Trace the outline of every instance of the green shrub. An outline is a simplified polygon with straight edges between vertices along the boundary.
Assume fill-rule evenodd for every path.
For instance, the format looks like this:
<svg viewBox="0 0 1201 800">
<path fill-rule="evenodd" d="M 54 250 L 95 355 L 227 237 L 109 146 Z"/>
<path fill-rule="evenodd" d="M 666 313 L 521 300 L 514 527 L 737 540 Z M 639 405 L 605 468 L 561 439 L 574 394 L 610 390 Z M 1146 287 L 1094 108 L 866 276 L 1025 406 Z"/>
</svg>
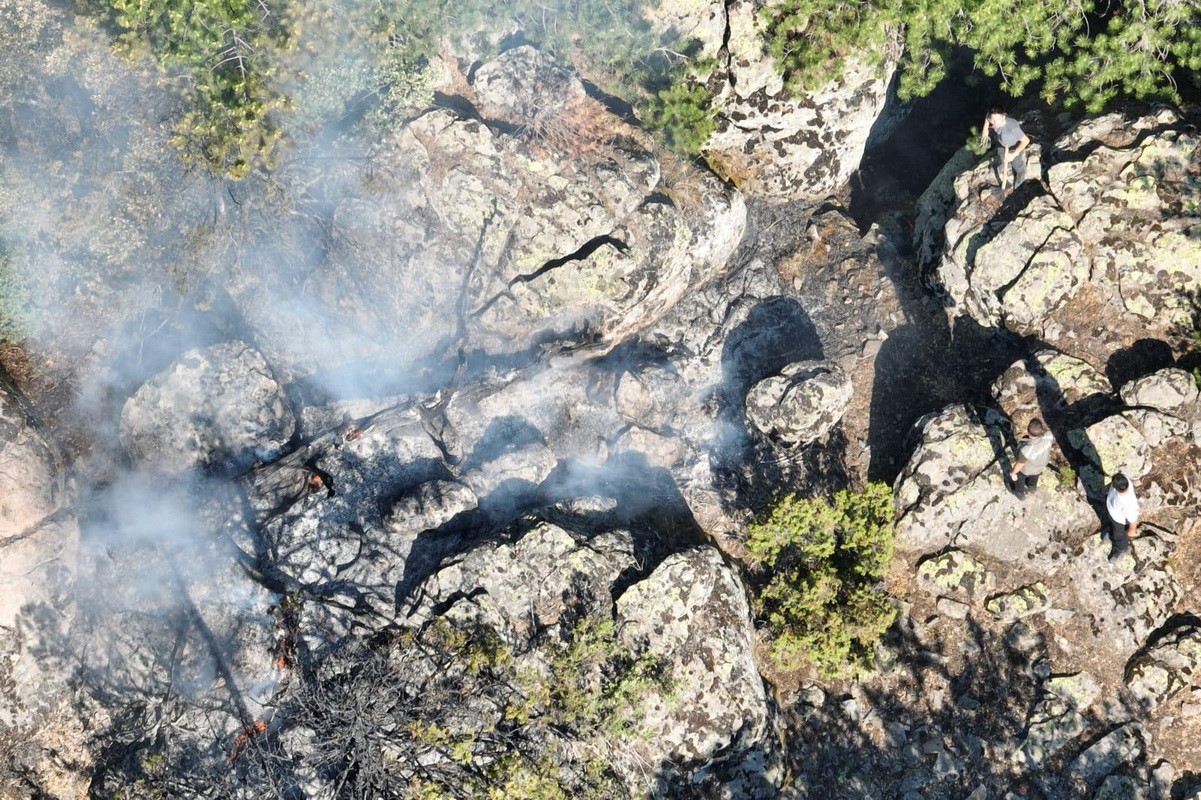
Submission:
<svg viewBox="0 0 1201 800">
<path fill-rule="evenodd" d="M 979 157 L 986 155 L 992 147 L 991 142 L 987 139 L 981 137 L 981 132 L 979 126 L 973 126 L 970 130 L 967 140 L 964 146 L 968 150 Z"/>
<path fill-rule="evenodd" d="M 648 19 L 658 6 L 649 0 L 615 0 L 603 3 L 551 0 L 534 5 L 513 0 L 465 0 L 449 7 L 426 0 L 417 0 L 385 10 L 376 24 L 380 108 L 373 120 L 386 122 L 430 100 L 428 64 L 436 58 L 441 41 L 473 39 L 485 56 L 496 54 L 496 41 L 484 41 L 479 33 L 520 29 L 524 36 L 565 64 L 570 64 L 602 90 L 635 105 L 644 124 L 666 146 L 682 154 L 695 155 L 714 128 L 713 96 L 703 82 L 715 65 L 695 59 L 698 43 L 673 34 L 657 34 Z"/>
<path fill-rule="evenodd" d="M 275 115 L 288 107 L 290 101 L 274 87 L 282 63 L 281 56 L 293 43 L 291 26 L 285 20 L 291 6 L 284 0 L 206 0 L 182 5 L 174 0 L 89 0 L 83 9 L 112 27 L 117 33 L 116 49 L 130 60 L 150 59 L 161 68 L 164 80 L 184 102 L 185 110 L 175 124 L 173 141 L 188 161 L 237 180 L 251 170 L 272 164 L 281 138 Z"/>
<path fill-rule="evenodd" d="M 516 800 L 613 800 L 630 796 L 609 757 L 628 745 L 631 737 L 644 737 L 644 708 L 650 693 L 667 694 L 671 681 L 669 662 L 621 639 L 611 618 L 587 614 L 576 624 L 550 630 L 532 652 L 516 653 L 486 626 L 463 627 L 439 617 L 420 632 L 404 632 L 393 640 L 361 645 L 356 652 L 341 654 L 327 679 L 305 674 L 280 714 L 312 730 L 320 770 L 339 780 L 354 780 L 357 797 L 393 796 L 428 800 L 465 797 Z"/>
<path fill-rule="evenodd" d="M 704 87 L 695 83 L 681 82 L 649 95 L 638 107 L 645 127 L 657 134 L 663 145 L 682 155 L 697 156 L 716 126 L 716 113 L 712 105 L 712 94 Z"/>
<path fill-rule="evenodd" d="M 844 677 L 870 665 L 874 644 L 895 619 L 895 610 L 879 584 L 892 556 L 894 530 L 891 492 L 885 484 L 871 483 L 862 492 L 838 491 L 831 502 L 821 499 L 799 499 L 791 494 L 778 503 L 765 521 L 749 526 L 747 547 L 763 569 L 765 579 L 755 593 L 756 611 L 766 619 L 773 633 L 772 657 L 782 669 L 796 669 L 806 661 L 814 664 L 824 678 Z"/>
<path fill-rule="evenodd" d="M 1060 487 L 1071 488 L 1077 486 L 1077 474 L 1074 468 L 1069 465 L 1061 465 L 1057 470 L 1057 476 Z"/>
<path fill-rule="evenodd" d="M 1059 100 L 1095 113 L 1120 97 L 1179 100 L 1173 73 L 1178 69 L 1201 70 L 1201 7 L 1198 3 L 1157 0 L 1125 4 L 1087 0 L 1025 0 L 1005 4 L 984 0 L 784 0 L 763 9 L 768 49 L 784 72 L 789 88 L 799 92 L 838 76 L 849 53 L 877 58 L 897 46 L 894 35 L 903 43 L 900 92 L 904 98 L 926 95 L 945 75 L 956 48 L 970 49 L 977 68 L 986 75 L 999 77 L 1006 92 L 1016 97 L 1035 87 L 1048 102 Z"/>
</svg>

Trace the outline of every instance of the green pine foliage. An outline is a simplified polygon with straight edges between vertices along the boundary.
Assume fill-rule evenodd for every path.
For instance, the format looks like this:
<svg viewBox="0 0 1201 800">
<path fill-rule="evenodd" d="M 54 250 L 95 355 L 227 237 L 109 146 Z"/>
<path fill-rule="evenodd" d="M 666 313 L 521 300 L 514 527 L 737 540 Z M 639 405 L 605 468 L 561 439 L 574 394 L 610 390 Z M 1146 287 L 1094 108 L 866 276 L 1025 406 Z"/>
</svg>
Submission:
<svg viewBox="0 0 1201 800">
<path fill-rule="evenodd" d="M 703 85 L 680 81 L 649 95 L 639 106 L 644 124 L 658 135 L 664 145 L 675 152 L 686 155 L 697 155 L 716 126 L 716 116 L 711 95 Z"/>
<path fill-rule="evenodd" d="M 767 621 L 773 633 L 772 657 L 781 668 L 791 670 L 811 662 L 824 678 L 844 677 L 870 665 L 874 644 L 895 619 L 895 611 L 880 584 L 893 552 L 894 515 L 890 488 L 881 483 L 872 483 L 860 492 L 838 491 L 832 501 L 786 497 L 777 504 L 765 521 L 749 526 L 747 546 L 767 576 L 755 593 L 756 609 Z"/>
<path fill-rule="evenodd" d="M 973 52 L 976 66 L 987 75 L 1000 77 L 1004 90 L 1015 97 L 1035 88 L 1049 102 L 1059 101 L 1095 113 L 1120 98 L 1179 100 L 1173 75 L 1178 68 L 1201 72 L 1201 4 L 1176 0 L 1017 0 L 862 0 L 786 0 L 763 9 L 768 51 L 774 56 L 794 93 L 806 90 L 838 75 L 848 55 L 868 53 L 878 59 L 899 35 L 902 48 L 900 93 L 907 98 L 927 94 L 944 76 L 953 50 L 964 46 Z"/>
<path fill-rule="evenodd" d="M 281 137 L 274 114 L 288 106 L 288 99 L 272 86 L 280 64 L 279 54 L 292 46 L 291 30 L 284 17 L 288 9 L 280 0 L 205 0 L 189 4 L 172 0 L 96 0 L 86 9 L 113 27 L 117 34 L 117 49 L 131 60 L 149 59 L 158 64 L 184 102 L 186 110 L 175 126 L 173 140 L 188 161 L 237 180 L 253 169 L 271 164 Z"/>
<path fill-rule="evenodd" d="M 404 0 L 398 3 L 328 2 L 299 3 L 295 0 L 201 0 L 192 4 L 169 0 L 86 0 L 85 10 L 115 31 L 117 49 L 130 60 L 150 59 L 182 100 L 183 110 L 174 127 L 174 141 L 188 161 L 235 180 L 274 162 L 281 144 L 284 112 L 292 110 L 294 96 L 300 96 L 298 129 L 312 129 L 348 111 L 348 103 L 362 95 L 374 99 L 367 120 L 386 127 L 406 122 L 433 102 L 433 68 L 445 44 L 453 51 L 493 56 L 505 41 L 531 40 L 611 94 L 632 104 L 664 142 L 680 151 L 695 155 L 713 126 L 711 95 L 705 86 L 694 56 L 695 43 L 655 32 L 648 19 L 658 5 L 650 0 L 609 0 L 603 3 L 582 3 L 577 0 L 547 0 L 536 5 L 522 0 Z"/>
</svg>

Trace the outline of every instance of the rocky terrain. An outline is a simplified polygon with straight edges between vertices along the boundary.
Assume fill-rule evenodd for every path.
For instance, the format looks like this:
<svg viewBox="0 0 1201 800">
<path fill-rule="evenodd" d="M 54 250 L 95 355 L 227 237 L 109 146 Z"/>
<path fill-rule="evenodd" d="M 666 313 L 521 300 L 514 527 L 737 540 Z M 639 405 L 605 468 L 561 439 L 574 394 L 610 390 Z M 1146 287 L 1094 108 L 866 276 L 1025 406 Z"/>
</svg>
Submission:
<svg viewBox="0 0 1201 800">
<path fill-rule="evenodd" d="M 716 171 L 674 158 L 605 106 L 573 72 L 527 44 L 448 77 L 437 106 L 381 141 L 344 140 L 329 161 L 285 163 L 278 187 L 248 189 L 237 216 L 196 224 L 218 241 L 249 231 L 203 279 L 156 292 L 121 289 L 129 273 L 70 289 L 62 308 L 93 333 L 65 324 L 0 375 L 0 798 L 530 796 L 547 774 L 600 781 L 598 797 L 1201 798 L 1201 401 L 1195 369 L 1201 366 L 1201 141 L 1195 108 L 1132 108 L 1102 116 L 1026 120 L 1040 135 L 1027 183 L 1001 198 L 988 160 L 954 152 L 913 208 L 855 221 L 843 200 L 864 152 L 906 123 L 890 88 L 891 65 L 861 66 L 804 100 L 790 99 L 754 36 L 753 3 L 664 4 L 716 57 L 721 122 L 710 143 Z M 789 492 L 813 498 L 875 479 L 893 485 L 897 549 L 885 583 L 899 612 L 867 673 L 838 681 L 774 665 L 750 589 L 758 576 L 746 547 L 747 525 Z M 1035 494 L 1022 502 L 1004 485 L 1017 438 L 1033 416 L 1046 420 L 1057 446 Z M 1131 478 L 1144 510 L 1133 552 L 1111 562 L 1103 508 L 1106 481 L 1119 470 Z M 29 248 L 96 257 L 97 236 L 28 215 Z M 488 793 L 477 784 L 513 751 L 525 771 Z M 111 132 L 77 133 L 79 160 L 112 152 Z M 98 108 L 122 101 L 111 86 L 82 85 Z M 105 195 L 121 226 L 132 189 Z M 37 162 L 32 134 L 16 150 Z M 432 794 L 449 776 L 460 795 Z"/>
</svg>

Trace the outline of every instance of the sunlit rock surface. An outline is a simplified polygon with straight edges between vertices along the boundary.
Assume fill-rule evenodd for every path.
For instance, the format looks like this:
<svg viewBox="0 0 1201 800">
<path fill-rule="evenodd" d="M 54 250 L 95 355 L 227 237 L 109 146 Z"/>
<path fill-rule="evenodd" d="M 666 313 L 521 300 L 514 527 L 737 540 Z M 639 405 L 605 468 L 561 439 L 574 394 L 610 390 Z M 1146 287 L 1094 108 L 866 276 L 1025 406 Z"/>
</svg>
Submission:
<svg viewBox="0 0 1201 800">
<path fill-rule="evenodd" d="M 627 589 L 616 602 L 617 613 L 624 622 L 623 635 L 647 642 L 651 651 L 666 657 L 673 664 L 673 685 L 670 695 L 651 698 L 647 704 L 647 724 L 652 733 L 646 748 L 652 763 L 671 763 L 707 760 L 740 741 L 742 748 L 768 742 L 769 711 L 763 683 L 751 656 L 754 639 L 744 588 L 713 547 L 685 551 L 669 556 L 644 580 Z M 748 792 L 747 797 L 763 796 L 763 789 Z M 772 782 L 765 778 L 760 785 Z"/>
<path fill-rule="evenodd" d="M 1004 454 L 1009 433 L 1007 421 L 994 411 L 956 405 L 928 418 L 922 425 L 922 439 L 894 487 L 900 516 L 897 533 L 899 547 L 929 553 L 952 543 L 973 548 L 1001 561 L 1041 562 L 1059 557 L 1063 536 L 1087 525 L 1096 517 L 1074 487 L 1063 487 L 1051 472 L 1044 475 L 1039 485 L 1037 500 L 1023 503 L 1010 492 L 1005 483 L 1012 459 Z"/>
<path fill-rule="evenodd" d="M 764 379 L 751 388 L 747 396 L 748 416 L 753 425 L 766 435 L 774 435 L 791 444 L 807 444 L 826 434 L 841 419 L 852 396 L 853 388 L 850 380 L 840 366 L 833 362 L 796 362 L 785 367 L 780 374 Z"/>
<path fill-rule="evenodd" d="M 1041 152 L 1031 146 L 1030 180 L 1001 205 L 990 158 L 976 160 L 963 153 L 954 157 L 919 203 L 915 242 L 936 286 L 945 293 L 953 313 L 969 315 L 985 324 L 1003 326 L 1023 335 L 1041 334 L 1053 343 L 1098 321 L 1097 308 L 1122 325 L 1166 329 L 1188 318 L 1187 293 L 1201 287 L 1201 249 L 1196 236 L 1196 207 L 1201 198 L 1197 151 L 1201 142 L 1176 113 L 1167 109 L 1134 120 L 1117 113 L 1085 121 Z M 1045 185 L 1036 178 L 1045 169 Z"/>
<path fill-rule="evenodd" d="M 771 56 L 764 50 L 761 5 L 747 0 L 725 4 L 728 23 L 725 50 L 719 60 L 718 127 L 706 144 L 706 152 L 720 170 L 746 194 L 771 201 L 818 200 L 843 184 L 858 167 L 865 148 L 874 131 L 891 125 L 885 117 L 899 113 L 888 101 L 894 63 L 870 64 L 849 58 L 842 76 L 803 96 L 791 97 Z M 708 15 L 708 4 L 699 3 L 698 16 Z"/>
<path fill-rule="evenodd" d="M 126 403 L 121 416 L 121 439 L 134 461 L 147 468 L 177 475 L 197 467 L 220 471 L 240 468 L 281 455 L 297 424 L 289 403 L 263 356 L 244 342 L 228 342 L 184 353 L 174 364 L 142 385 Z"/>
<path fill-rule="evenodd" d="M 127 416 L 122 450 L 98 426 L 68 478 L 47 436 L 0 397 L 0 515 L 22 532 L 2 540 L 10 624 L 0 619 L 0 751 L 23 772 L 15 797 L 44 796 L 108 796 L 121 778 L 175 781 L 169 793 L 252 798 L 275 787 L 254 764 L 287 765 L 283 796 L 333 797 L 325 742 L 289 715 L 310 691 L 349 679 L 375 645 L 395 664 L 418 628 L 445 619 L 494 632 L 526 670 L 540 670 L 582 614 L 613 622 L 623 642 L 664 657 L 676 681 L 642 699 L 650 734 L 605 752 L 638 796 L 926 798 L 1184 796 L 1197 760 L 1195 608 L 1198 401 L 1183 333 L 1191 225 L 1196 173 L 1191 130 L 1173 116 L 1095 119 L 1031 152 L 1033 181 L 1003 204 L 976 158 L 958 154 L 918 208 L 917 260 L 902 242 L 910 208 L 864 218 L 857 186 L 842 192 L 868 138 L 889 127 L 887 63 L 878 74 L 860 64 L 807 99 L 785 98 L 774 66 L 754 41 L 760 3 L 665 0 L 658 23 L 700 40 L 700 58 L 715 57 L 722 126 L 710 144 L 721 179 L 657 150 L 647 135 L 606 109 L 576 73 L 527 45 L 472 63 L 447 57 L 437 105 L 368 142 L 349 135 L 289 154 L 264 184 L 202 185 L 201 222 L 156 241 L 147 219 L 175 220 L 188 186 L 139 218 L 98 197 L 156 196 L 152 179 L 122 176 L 133 152 L 87 144 L 87 116 L 128 131 L 132 148 L 155 150 L 142 125 L 104 102 L 80 115 L 33 115 L 80 151 L 0 198 L 33 239 L 70 244 L 107 269 L 123 260 L 182 265 L 181 251 L 214 244 L 212 286 L 168 300 L 147 282 L 154 314 L 115 314 L 127 326 L 83 345 L 104 389 L 85 386 L 87 414 Z M 788 491 L 815 497 L 896 472 L 900 546 L 884 587 L 896 597 L 897 623 L 873 651 L 874 667 L 853 680 L 819 685 L 804 667 L 788 675 L 770 659 L 747 590 L 758 576 L 745 552 L 746 524 Z M 1016 438 L 1034 415 L 1047 420 L 1056 438 L 1051 467 L 1024 503 L 1003 485 Z M 1145 514 L 1130 553 L 1112 561 L 1099 501 L 1115 469 L 1134 476 Z M 66 175 L 90 157 L 112 174 L 102 189 L 73 196 Z M 31 187 L 78 204 L 65 226 L 29 201 Z M 466 696 L 459 725 L 496 725 L 504 711 Z M 78 511 L 85 578 L 70 594 Z M 78 284 L 81 311 L 112 289 L 100 282 Z M 26 129 L 12 149 L 29 158 L 47 151 Z M 435 664 L 399 687 L 414 702 Z M 81 80 L 87 92 L 104 80 L 98 57 Z M 87 746 L 103 747 L 102 770 L 90 775 Z M 988 365 L 968 377 L 951 373 L 975 359 Z M 163 185 L 180 183 L 160 152 Z M 367 755 L 391 759 L 390 741 Z"/>
<path fill-rule="evenodd" d="M 386 363 L 386 374 L 405 374 L 420 362 L 440 359 L 451 346 L 498 355 L 519 353 L 548 339 L 604 338 L 615 342 L 655 321 L 691 289 L 720 275 L 746 227 L 743 197 L 709 174 L 681 164 L 696 199 L 681 207 L 663 200 L 662 167 L 645 137 L 585 94 L 579 79 L 548 56 L 526 45 L 508 51 L 473 72 L 471 94 L 463 103 L 478 103 L 478 115 L 433 109 L 374 148 L 388 166 L 370 181 L 348 191 L 335 212 L 331 261 L 320 280 L 308 283 L 285 317 L 265 304 L 280 297 L 285 281 L 264 291 L 254 275 L 233 293 L 266 341 L 264 349 L 286 364 L 290 372 L 352 387 L 381 379 L 363 371 L 373 364 Z"/>
</svg>

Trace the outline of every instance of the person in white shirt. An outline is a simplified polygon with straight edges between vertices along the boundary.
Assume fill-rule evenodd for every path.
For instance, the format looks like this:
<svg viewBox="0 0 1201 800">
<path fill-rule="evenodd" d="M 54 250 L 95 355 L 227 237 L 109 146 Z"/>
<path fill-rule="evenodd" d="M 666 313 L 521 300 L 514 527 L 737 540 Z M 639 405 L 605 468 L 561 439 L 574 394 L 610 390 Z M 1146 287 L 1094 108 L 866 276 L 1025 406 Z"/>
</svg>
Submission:
<svg viewBox="0 0 1201 800">
<path fill-rule="evenodd" d="M 1117 473 L 1112 478 L 1106 502 L 1107 511 L 1112 523 L 1112 549 L 1108 560 L 1114 561 L 1131 550 L 1130 538 L 1135 534 L 1140 508 L 1139 503 L 1128 478 L 1123 473 Z"/>
</svg>

